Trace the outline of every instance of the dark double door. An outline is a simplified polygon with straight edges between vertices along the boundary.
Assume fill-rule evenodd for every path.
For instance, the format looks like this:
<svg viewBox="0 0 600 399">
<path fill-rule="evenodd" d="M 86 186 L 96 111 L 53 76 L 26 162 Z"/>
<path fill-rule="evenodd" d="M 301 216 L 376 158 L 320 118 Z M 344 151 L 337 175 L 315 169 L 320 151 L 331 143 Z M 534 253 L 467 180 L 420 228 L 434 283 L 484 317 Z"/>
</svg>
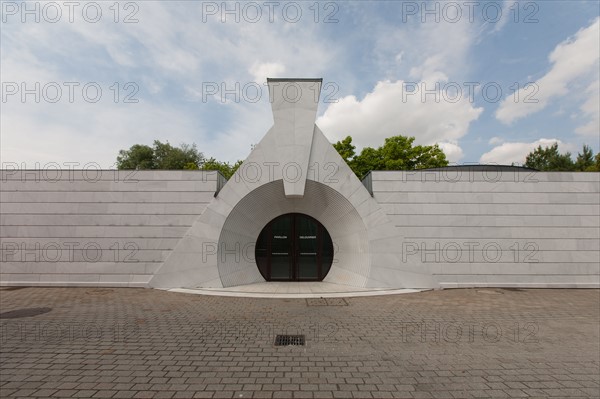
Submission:
<svg viewBox="0 0 600 399">
<path fill-rule="evenodd" d="M 268 281 L 321 281 L 329 271 L 333 260 L 333 243 L 327 231 L 322 224 L 315 219 L 307 215 L 295 213 L 280 216 L 270 221 L 261 232 L 257 240 L 255 253 L 257 264 L 262 275 Z"/>
</svg>

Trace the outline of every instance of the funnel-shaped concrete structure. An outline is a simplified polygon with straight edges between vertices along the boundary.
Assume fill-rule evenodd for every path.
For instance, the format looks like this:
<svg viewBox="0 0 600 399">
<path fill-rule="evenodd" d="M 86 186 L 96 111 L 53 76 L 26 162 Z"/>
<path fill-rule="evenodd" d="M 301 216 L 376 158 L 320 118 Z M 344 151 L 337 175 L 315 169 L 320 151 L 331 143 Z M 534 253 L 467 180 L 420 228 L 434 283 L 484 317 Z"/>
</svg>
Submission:
<svg viewBox="0 0 600 399">
<path fill-rule="evenodd" d="M 202 287 L 225 287 L 248 284 L 264 281 L 254 257 L 257 238 L 266 225 L 280 215 L 298 213 L 313 218 L 322 224 L 331 238 L 335 252 L 329 271 L 324 277 L 325 281 L 355 287 L 388 287 L 389 281 L 385 268 L 378 268 L 373 264 L 393 264 L 398 257 L 398 247 L 395 242 L 395 229 L 386 215 L 315 124 L 321 84 L 321 79 L 268 79 L 274 122 L 273 126 L 194 224 L 150 282 L 152 286 L 166 288 L 187 286 Z M 396 281 L 401 280 L 403 285 L 427 286 L 431 284 L 429 276 L 409 268 Z M 293 254 L 287 262 L 294 265 L 299 254 Z"/>
</svg>

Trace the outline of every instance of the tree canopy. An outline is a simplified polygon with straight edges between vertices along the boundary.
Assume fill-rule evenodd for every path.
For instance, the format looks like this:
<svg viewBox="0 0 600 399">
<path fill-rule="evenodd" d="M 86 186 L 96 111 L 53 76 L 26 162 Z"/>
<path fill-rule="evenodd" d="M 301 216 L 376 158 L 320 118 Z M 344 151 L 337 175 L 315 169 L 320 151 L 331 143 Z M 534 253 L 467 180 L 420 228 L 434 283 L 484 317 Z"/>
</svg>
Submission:
<svg viewBox="0 0 600 399">
<path fill-rule="evenodd" d="M 163 144 L 160 140 L 155 140 L 152 147 L 146 145 L 136 144 L 132 146 L 127 150 L 120 150 L 117 159 L 117 169 L 154 169 L 177 170 L 215 170 L 220 171 L 228 180 L 243 161 L 238 161 L 232 165 L 226 162 L 222 162 L 218 161 L 214 158 L 206 159 L 203 153 L 199 152 L 195 144 L 190 145 L 186 144 L 182 144 L 178 147 L 174 147 L 167 142 Z"/>
<path fill-rule="evenodd" d="M 350 135 L 332 145 L 358 177 L 362 179 L 370 170 L 414 170 L 447 166 L 448 162 L 443 151 L 437 144 L 428 146 L 413 145 L 415 138 L 400 135 L 386 138 L 382 146 L 377 148 L 365 147 L 358 155 Z M 228 179 L 232 176 L 242 163 L 241 159 L 232 164 L 216 160 L 212 157 L 207 159 L 194 145 L 182 144 L 177 148 L 168 143 L 155 140 L 152 146 L 136 144 L 125 150 L 120 150 L 117 159 L 117 169 L 175 169 L 216 170 L 220 172 Z M 560 154 L 558 144 L 554 142 L 552 146 L 543 148 L 540 146 L 527 155 L 524 166 L 542 171 L 600 171 L 600 153 L 595 155 L 590 147 L 585 144 L 574 162 L 569 152 Z"/>
<path fill-rule="evenodd" d="M 366 146 L 358 155 L 349 135 L 343 140 L 332 145 L 347 163 L 356 175 L 361 178 L 372 170 L 408 170 L 439 167 L 448 165 L 445 155 L 438 145 L 428 146 L 413 146 L 414 137 L 397 136 L 386 138 L 383 146 L 376 149 Z M 228 179 L 232 176 L 242 163 L 241 159 L 232 164 L 225 162 L 219 161 L 212 157 L 207 159 L 202 152 L 199 152 L 195 144 L 182 144 L 178 147 L 174 147 L 170 144 L 155 140 L 152 146 L 137 144 L 133 145 L 127 150 L 120 150 L 117 159 L 117 169 L 182 169 L 215 170 L 219 171 Z"/>
<path fill-rule="evenodd" d="M 216 170 L 220 172 L 224 177 L 228 179 L 232 176 L 242 163 L 244 161 L 240 160 L 236 161 L 233 165 L 227 162 L 222 162 L 218 161 L 214 158 L 210 158 L 204 162 L 201 168 L 203 170 Z"/>
<path fill-rule="evenodd" d="M 178 147 L 174 147 L 167 142 L 163 143 L 158 140 L 155 140 L 152 147 L 145 145 L 135 144 L 128 150 L 120 150 L 117 159 L 117 169 L 199 169 L 204 161 L 204 157 L 202 153 L 198 151 L 195 144 L 190 145 L 182 144 Z"/>
<path fill-rule="evenodd" d="M 592 149 L 584 143 L 582 152 L 578 154 L 574 162 L 570 152 L 560 153 L 558 147 L 558 143 L 555 143 L 549 147 L 545 147 L 539 146 L 533 151 L 528 154 L 524 166 L 542 171 L 600 171 L 600 153 L 594 156 Z"/>
<path fill-rule="evenodd" d="M 391 137 L 385 139 L 383 146 L 377 148 L 365 147 L 357 156 L 355 147 L 352 143 L 352 137 L 348 136 L 344 139 L 333 144 L 334 147 L 358 177 L 361 178 L 372 170 L 410 170 L 431 168 L 447 166 L 448 162 L 444 153 L 438 145 L 424 146 L 421 145 L 413 146 L 415 138 L 399 135 Z"/>
</svg>

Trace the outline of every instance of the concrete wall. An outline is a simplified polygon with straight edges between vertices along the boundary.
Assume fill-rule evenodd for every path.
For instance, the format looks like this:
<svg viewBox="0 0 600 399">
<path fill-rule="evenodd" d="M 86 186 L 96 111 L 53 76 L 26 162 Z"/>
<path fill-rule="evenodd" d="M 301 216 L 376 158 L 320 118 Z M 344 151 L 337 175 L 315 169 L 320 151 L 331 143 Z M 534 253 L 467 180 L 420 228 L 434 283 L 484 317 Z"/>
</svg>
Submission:
<svg viewBox="0 0 600 399">
<path fill-rule="evenodd" d="M 86 171 L 54 170 L 38 171 L 26 170 L 2 170 L 0 176 L 0 285 L 72 285 L 145 286 L 167 256 L 214 196 L 217 185 L 217 173 L 196 171 L 131 171 L 91 170 Z"/>
<path fill-rule="evenodd" d="M 600 287 L 600 173 L 546 173 L 522 171 L 477 172 L 463 171 L 413 172 L 373 172 L 371 176 L 372 199 L 365 189 L 365 198 L 354 207 L 361 216 L 368 235 L 355 249 L 359 252 L 369 251 L 362 279 L 352 279 L 339 273 L 352 265 L 341 252 L 335 258 L 342 263 L 325 279 L 356 286 L 425 287 L 497 286 L 560 287 Z M 178 267 L 170 272 L 188 277 L 187 271 L 202 271 L 202 278 L 214 278 L 224 285 L 250 282 L 238 276 L 259 275 L 253 264 L 242 271 L 214 261 L 214 273 L 205 273 L 196 243 L 189 248 L 190 258 L 177 258 L 174 249 L 178 244 L 189 246 L 189 234 L 201 235 L 191 226 L 214 213 L 204 211 L 209 203 L 218 207 L 233 197 L 226 193 L 239 191 L 239 185 L 231 180 L 216 198 L 217 176 L 215 172 L 183 171 L 139 171 L 134 173 L 109 171 L 1 171 L 0 208 L 0 285 L 69 285 L 148 286 L 169 257 Z M 270 211 L 260 220 L 239 218 L 215 230 L 212 243 L 239 236 L 230 231 L 259 231 L 268 220 L 291 209 L 315 215 L 341 243 L 347 217 L 332 218 L 337 202 L 316 196 L 313 202 L 311 193 L 325 183 L 350 202 L 362 192 L 352 181 L 341 178 L 335 183 L 309 181 L 306 200 L 285 198 L 279 185 L 273 198 L 260 199 L 255 205 Z M 247 200 L 252 205 L 260 192 L 258 186 L 250 188 Z M 251 207 L 240 215 L 259 215 Z M 349 259 L 360 260 L 358 253 L 348 252 Z M 186 277 L 181 285 L 195 284 Z M 300 207 L 303 202 L 312 204 L 312 208 Z M 250 220 L 247 226 L 238 221 Z M 239 201 L 247 197 L 240 193 Z"/>
<path fill-rule="evenodd" d="M 436 285 L 443 287 L 478 286 L 599 287 L 600 261 L 600 173 L 548 173 L 524 171 L 478 172 L 465 169 L 461 171 L 387 172 L 372 172 L 372 195 L 383 208 L 397 229 L 398 245 L 401 249 L 399 267 L 410 266 L 430 272 Z"/>
</svg>

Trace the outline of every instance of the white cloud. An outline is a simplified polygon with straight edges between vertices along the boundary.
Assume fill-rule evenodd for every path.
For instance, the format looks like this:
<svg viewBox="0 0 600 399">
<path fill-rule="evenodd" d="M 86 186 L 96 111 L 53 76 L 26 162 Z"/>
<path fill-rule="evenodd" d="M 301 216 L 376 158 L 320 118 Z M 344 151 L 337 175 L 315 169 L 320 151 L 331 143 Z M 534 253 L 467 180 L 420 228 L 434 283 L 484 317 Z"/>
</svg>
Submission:
<svg viewBox="0 0 600 399">
<path fill-rule="evenodd" d="M 414 79 L 429 82 L 448 81 L 449 77 L 456 77 L 468 70 L 469 53 L 475 37 L 473 33 L 473 26 L 462 19 L 457 23 L 435 23 L 423 24 L 414 36 L 406 39 L 411 41 L 416 40 L 418 45 L 411 46 L 412 50 L 418 52 L 423 61 L 410 69 L 410 77 Z"/>
<path fill-rule="evenodd" d="M 471 50 L 477 38 L 477 27 L 463 17 L 456 23 L 436 23 L 432 20 L 426 23 L 404 24 L 370 24 L 366 35 L 374 35 L 375 44 L 373 54 L 386 79 L 379 80 L 373 89 L 361 99 L 352 94 L 341 98 L 338 102 L 330 105 L 317 122 L 331 141 L 336 141 L 350 134 L 359 149 L 366 146 L 376 147 L 382 145 L 386 137 L 397 135 L 415 136 L 417 144 L 439 144 L 451 162 L 456 162 L 464 156 L 458 140 L 467 134 L 470 125 L 483 112 L 483 108 L 475 108 L 465 97 L 454 103 L 447 101 L 442 95 L 438 103 L 431 94 L 423 100 L 420 92 L 415 95 L 407 95 L 405 85 L 417 85 L 419 90 L 435 88 L 436 83 L 457 82 L 464 80 L 469 75 Z"/>
<path fill-rule="evenodd" d="M 494 28 L 492 32 L 497 32 L 503 29 L 504 27 L 510 20 L 515 18 L 514 10 L 513 12 L 510 8 L 518 10 L 520 9 L 517 7 L 521 7 L 516 0 L 504 0 L 502 5 L 500 19 L 494 23 Z M 492 14 L 493 11 L 490 11 L 490 18 L 495 18 Z"/>
<path fill-rule="evenodd" d="M 36 162 L 43 164 L 50 162 L 56 162 L 62 165 L 66 162 L 78 162 L 80 166 L 93 161 L 104 168 L 113 167 L 119 150 L 127 148 L 134 144 L 150 144 L 156 139 L 178 145 L 183 142 L 190 143 L 194 141 L 202 143 L 207 139 L 197 132 L 203 130 L 201 125 L 190 115 L 182 111 L 164 108 L 158 105 L 144 103 L 116 104 L 109 98 L 104 98 L 94 105 L 79 99 L 72 104 L 59 103 L 55 104 L 39 103 L 33 112 L 31 106 L 19 102 L 3 104 L 3 111 L 0 120 L 0 127 L 2 131 L 2 162 L 25 163 L 26 167 L 34 168 Z"/>
<path fill-rule="evenodd" d="M 541 145 L 543 147 L 549 147 L 558 142 L 559 151 L 564 152 L 573 150 L 574 146 L 556 139 L 548 139 L 542 138 L 533 142 L 507 142 L 495 147 L 490 151 L 483 154 L 480 159 L 480 163 L 485 164 L 494 164 L 509 165 L 512 163 L 523 164 L 527 155 Z"/>
<path fill-rule="evenodd" d="M 276 62 L 261 63 L 255 62 L 252 66 L 249 71 L 253 77 L 255 82 L 262 85 L 266 82 L 266 78 L 271 78 L 282 77 L 286 69 L 284 65 L 280 63 Z"/>
<path fill-rule="evenodd" d="M 464 154 L 462 149 L 457 142 L 454 141 L 450 142 L 442 142 L 438 143 L 440 147 L 444 152 L 448 161 L 451 163 L 456 163 L 462 158 Z"/>
<path fill-rule="evenodd" d="M 539 90 L 532 98 L 538 102 L 524 102 L 525 98 L 533 93 L 533 87 L 522 88 L 516 93 L 518 97 L 511 95 L 502 101 L 496 113 L 496 118 L 505 124 L 509 124 L 516 120 L 544 109 L 553 98 L 569 95 L 569 84 L 579 79 L 584 79 L 597 72 L 600 58 L 600 18 L 596 18 L 590 26 L 578 31 L 575 36 L 559 44 L 548 57 L 553 66 L 550 71 L 534 84 Z M 515 98 L 520 99 L 515 102 Z"/>
<path fill-rule="evenodd" d="M 355 145 L 360 148 L 366 146 L 377 147 L 383 144 L 385 138 L 396 135 L 416 136 L 416 143 L 428 145 L 436 143 L 445 143 L 443 148 L 447 149 L 453 158 L 461 157 L 462 151 L 456 142 L 467 133 L 470 123 L 477 119 L 484 109 L 475 107 L 465 98 L 455 103 L 444 101 L 435 102 L 432 95 L 423 102 L 420 95 L 405 95 L 405 81 L 382 81 L 377 83 L 376 87 L 361 100 L 352 95 L 341 98 L 339 102 L 331 104 L 317 122 L 321 128 L 331 141 L 337 141 L 348 135 L 352 135 Z"/>
<path fill-rule="evenodd" d="M 488 144 L 493 145 L 500 144 L 504 142 L 504 139 L 500 137 L 493 137 L 489 140 Z"/>
<path fill-rule="evenodd" d="M 394 80 L 399 79 L 433 82 L 451 79 L 458 79 L 462 80 L 467 76 L 471 66 L 470 59 L 472 47 L 477 39 L 476 26 L 465 18 L 461 18 L 455 23 L 442 22 L 437 24 L 433 18 L 428 18 L 427 22 L 421 23 L 420 18 L 409 18 L 409 22 L 398 24 L 398 19 L 393 19 L 391 23 L 383 22 L 379 15 L 371 18 L 367 14 L 362 22 L 361 37 L 356 39 L 361 41 L 366 37 L 372 37 L 374 42 L 372 53 L 372 57 L 377 65 L 382 79 Z"/>
<path fill-rule="evenodd" d="M 272 121 L 265 88 L 261 94 L 263 104 L 242 100 L 214 112 L 214 102 L 202 103 L 203 82 L 226 83 L 227 89 L 270 75 L 285 73 L 298 76 L 324 76 L 339 51 L 320 35 L 310 17 L 297 24 L 271 23 L 265 18 L 259 23 L 222 23 L 216 16 L 205 23 L 197 22 L 201 12 L 201 3 L 188 2 L 165 5 L 156 1 L 140 4 L 137 16 L 139 23 L 132 24 L 114 23 L 107 3 L 103 6 L 106 18 L 95 24 L 78 19 L 72 24 L 66 18 L 55 24 L 2 24 L 2 80 L 10 82 L 78 82 L 82 84 L 92 81 L 99 82 L 104 90 L 103 100 L 93 105 L 78 99 L 72 104 L 62 102 L 55 104 L 28 102 L 22 105 L 17 96 L 2 106 L 1 127 L 1 161 L 31 164 L 38 162 L 70 162 L 93 161 L 107 167 L 113 164 L 118 151 L 135 143 L 150 144 L 153 139 L 168 140 L 173 144 L 196 142 L 201 150 L 224 161 L 234 161 L 247 155 L 251 144 L 263 135 Z M 139 85 L 138 104 L 126 104 L 107 101 L 112 94 L 109 87 L 116 81 L 123 83 L 134 81 Z M 256 114 L 263 118 L 258 124 Z M 302 24 L 311 24 L 311 30 Z"/>
<path fill-rule="evenodd" d="M 595 137 L 597 139 L 600 134 L 600 80 L 597 80 L 589 86 L 586 92 L 589 96 L 588 98 L 581 107 L 581 110 L 584 116 L 589 118 L 589 122 L 576 128 L 576 133 L 585 136 Z"/>
</svg>

